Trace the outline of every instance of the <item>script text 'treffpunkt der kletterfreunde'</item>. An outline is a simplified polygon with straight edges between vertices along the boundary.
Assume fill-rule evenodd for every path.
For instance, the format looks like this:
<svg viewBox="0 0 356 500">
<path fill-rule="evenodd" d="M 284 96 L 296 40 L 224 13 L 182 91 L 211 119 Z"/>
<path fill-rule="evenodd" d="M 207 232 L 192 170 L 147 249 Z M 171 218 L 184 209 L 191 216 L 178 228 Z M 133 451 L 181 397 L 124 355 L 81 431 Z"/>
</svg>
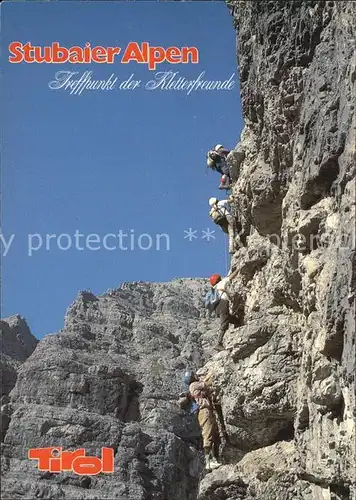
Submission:
<svg viewBox="0 0 356 500">
<path fill-rule="evenodd" d="M 88 90 L 100 90 L 104 91 L 121 90 L 131 91 L 139 89 L 181 91 L 189 95 L 195 91 L 214 90 L 232 90 L 236 82 L 234 73 L 227 78 L 209 79 L 204 69 L 194 77 L 187 78 L 178 71 L 167 70 L 157 71 L 159 65 L 163 63 L 174 65 L 181 64 L 199 64 L 199 48 L 185 46 L 181 47 L 173 46 L 168 47 L 152 46 L 147 42 L 130 42 L 125 48 L 117 47 L 92 46 L 88 41 L 83 47 L 79 46 L 66 47 L 57 42 L 47 46 L 39 46 L 33 45 L 29 42 L 14 41 L 9 44 L 9 62 L 13 64 L 27 63 L 32 64 L 51 64 L 56 65 L 71 64 L 75 65 L 92 63 L 112 65 L 116 63 L 126 64 L 135 63 L 146 66 L 148 70 L 157 72 L 144 81 L 136 77 L 134 72 L 123 77 L 112 73 L 106 78 L 98 78 L 92 70 L 81 71 L 62 69 L 56 71 L 53 79 L 47 85 L 52 90 L 65 90 L 72 94 L 79 95 Z"/>
</svg>

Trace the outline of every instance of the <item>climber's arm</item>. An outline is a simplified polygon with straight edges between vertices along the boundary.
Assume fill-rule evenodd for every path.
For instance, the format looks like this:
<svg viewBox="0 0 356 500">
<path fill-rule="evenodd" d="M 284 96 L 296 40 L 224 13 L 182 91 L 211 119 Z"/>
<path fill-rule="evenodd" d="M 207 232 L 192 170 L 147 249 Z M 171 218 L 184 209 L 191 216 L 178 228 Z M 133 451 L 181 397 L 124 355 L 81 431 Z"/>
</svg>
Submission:
<svg viewBox="0 0 356 500">
<path fill-rule="evenodd" d="M 239 269 L 236 269 L 227 276 L 228 281 L 230 282 L 238 275 L 239 271 Z"/>
</svg>

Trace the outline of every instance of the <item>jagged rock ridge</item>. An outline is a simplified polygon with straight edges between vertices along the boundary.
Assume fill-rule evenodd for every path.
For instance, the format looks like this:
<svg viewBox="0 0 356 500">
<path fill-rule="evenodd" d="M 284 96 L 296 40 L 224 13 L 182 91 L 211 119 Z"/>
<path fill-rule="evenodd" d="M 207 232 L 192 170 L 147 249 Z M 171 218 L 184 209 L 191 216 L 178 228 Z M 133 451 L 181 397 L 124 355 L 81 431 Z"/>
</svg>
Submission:
<svg viewBox="0 0 356 500">
<path fill-rule="evenodd" d="M 126 284 L 99 297 L 89 292 L 82 292 L 68 310 L 64 328 L 57 334 L 48 335 L 40 341 L 34 353 L 19 370 L 17 383 L 11 394 L 11 419 L 2 444 L 3 499 L 29 498 L 106 499 L 134 500 L 175 498 L 192 500 L 196 497 L 201 465 L 199 457 L 199 430 L 193 417 L 185 417 L 176 405 L 177 396 L 183 389 L 182 378 L 187 365 L 195 369 L 204 364 L 212 354 L 211 350 L 217 326 L 206 315 L 201 299 L 207 288 L 206 280 L 179 280 L 166 284 L 136 283 Z M 101 456 L 101 447 L 112 447 L 115 453 L 115 474 L 79 477 L 72 473 L 52 474 L 38 471 L 35 462 L 27 459 L 28 447 L 61 446 L 65 449 L 85 448 L 87 455 Z"/>
<path fill-rule="evenodd" d="M 20 366 L 33 352 L 38 342 L 38 341 L 31 333 L 26 321 L 20 315 L 16 315 L 0 320 L 1 365 L 1 375 L 0 379 L 1 393 L 0 428 L 1 442 L 7 431 L 9 424 L 12 410 L 9 397 L 8 396 L 10 392 L 15 385 L 17 378 L 17 373 Z"/>
</svg>

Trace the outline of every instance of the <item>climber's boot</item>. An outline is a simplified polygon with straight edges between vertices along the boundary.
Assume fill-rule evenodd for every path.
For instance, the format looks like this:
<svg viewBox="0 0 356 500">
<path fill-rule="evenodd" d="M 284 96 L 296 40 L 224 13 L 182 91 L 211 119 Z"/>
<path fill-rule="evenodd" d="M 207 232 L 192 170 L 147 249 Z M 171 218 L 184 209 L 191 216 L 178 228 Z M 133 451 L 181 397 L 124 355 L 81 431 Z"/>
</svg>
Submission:
<svg viewBox="0 0 356 500">
<path fill-rule="evenodd" d="M 218 461 L 214 456 L 210 461 L 210 466 L 211 470 L 213 470 L 223 465 L 219 462 Z"/>
<path fill-rule="evenodd" d="M 229 191 L 231 189 L 229 185 L 226 185 L 222 183 L 218 186 L 219 191 L 220 190 L 224 190 Z"/>
<path fill-rule="evenodd" d="M 222 343 L 219 343 L 215 345 L 214 350 L 218 351 L 222 351 L 225 350 L 225 349 Z"/>
</svg>

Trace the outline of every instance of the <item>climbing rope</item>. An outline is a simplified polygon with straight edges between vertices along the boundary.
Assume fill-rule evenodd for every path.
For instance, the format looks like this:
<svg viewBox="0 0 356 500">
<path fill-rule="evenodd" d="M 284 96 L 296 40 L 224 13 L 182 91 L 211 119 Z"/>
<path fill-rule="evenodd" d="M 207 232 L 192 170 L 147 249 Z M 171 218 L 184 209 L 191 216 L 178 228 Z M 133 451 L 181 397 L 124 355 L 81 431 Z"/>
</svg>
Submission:
<svg viewBox="0 0 356 500">
<path fill-rule="evenodd" d="M 225 262 L 225 276 L 227 276 L 229 270 L 228 257 L 228 256 L 226 240 L 224 237 L 224 246 Z"/>
</svg>

